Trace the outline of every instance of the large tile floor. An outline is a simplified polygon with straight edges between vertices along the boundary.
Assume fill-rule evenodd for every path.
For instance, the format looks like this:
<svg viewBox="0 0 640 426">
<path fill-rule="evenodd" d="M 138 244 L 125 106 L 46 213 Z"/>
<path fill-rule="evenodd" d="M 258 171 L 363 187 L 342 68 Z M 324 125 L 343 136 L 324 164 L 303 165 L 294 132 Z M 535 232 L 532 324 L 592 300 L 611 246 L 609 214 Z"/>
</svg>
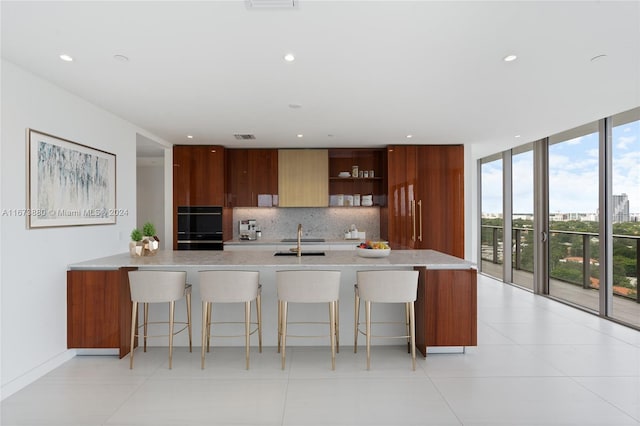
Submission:
<svg viewBox="0 0 640 426">
<path fill-rule="evenodd" d="M 176 349 L 173 370 L 167 370 L 166 348 L 155 348 L 137 357 L 136 368 L 130 372 L 127 358 L 119 360 L 115 357 L 79 356 L 2 402 L 1 425 L 20 425 L 120 425 L 323 425 L 640 425 L 640 333 L 480 275 L 478 286 L 478 347 L 468 348 L 466 354 L 430 354 L 428 358 L 419 360 L 416 372 L 411 371 L 406 347 L 373 347 L 372 369 L 366 372 L 364 350 L 356 354 L 346 345 L 338 355 L 336 371 L 331 371 L 328 348 L 294 347 L 288 350 L 287 370 L 281 371 L 276 348 L 266 348 L 262 354 L 252 352 L 251 370 L 245 371 L 241 347 L 216 349 L 209 357 L 206 370 L 201 371 L 197 349 L 190 355 L 185 347 Z"/>
</svg>

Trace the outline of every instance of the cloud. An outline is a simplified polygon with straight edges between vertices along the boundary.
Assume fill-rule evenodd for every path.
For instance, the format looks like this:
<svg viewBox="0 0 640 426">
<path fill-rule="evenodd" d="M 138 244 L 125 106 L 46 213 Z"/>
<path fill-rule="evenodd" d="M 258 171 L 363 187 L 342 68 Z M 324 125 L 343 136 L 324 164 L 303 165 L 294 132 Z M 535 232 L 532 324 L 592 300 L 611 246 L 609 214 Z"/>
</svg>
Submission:
<svg viewBox="0 0 640 426">
<path fill-rule="evenodd" d="M 569 145 L 579 145 L 585 137 L 583 136 L 582 136 L 563 142 Z"/>
<path fill-rule="evenodd" d="M 617 138 L 616 148 L 620 149 L 625 150 L 629 149 L 629 145 L 630 145 L 637 141 L 637 135 L 633 135 L 631 136 L 621 136 Z"/>
</svg>

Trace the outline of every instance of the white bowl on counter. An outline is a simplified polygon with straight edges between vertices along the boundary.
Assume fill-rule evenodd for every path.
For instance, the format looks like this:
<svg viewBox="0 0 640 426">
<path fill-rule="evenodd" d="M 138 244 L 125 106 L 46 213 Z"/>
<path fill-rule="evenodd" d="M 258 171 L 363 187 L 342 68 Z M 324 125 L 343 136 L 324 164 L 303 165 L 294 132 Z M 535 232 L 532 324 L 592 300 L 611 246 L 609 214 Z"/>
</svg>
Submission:
<svg viewBox="0 0 640 426">
<path fill-rule="evenodd" d="M 370 258 L 376 258 L 385 257 L 389 255 L 391 251 L 391 249 L 366 249 L 358 247 L 356 247 L 356 253 L 358 256 Z"/>
</svg>

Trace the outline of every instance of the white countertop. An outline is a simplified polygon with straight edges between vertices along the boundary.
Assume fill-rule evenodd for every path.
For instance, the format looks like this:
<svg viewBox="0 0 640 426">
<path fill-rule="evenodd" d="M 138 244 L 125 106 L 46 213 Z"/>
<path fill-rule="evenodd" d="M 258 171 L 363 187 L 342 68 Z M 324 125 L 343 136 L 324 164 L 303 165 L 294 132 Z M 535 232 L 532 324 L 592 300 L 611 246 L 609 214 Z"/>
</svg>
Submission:
<svg viewBox="0 0 640 426">
<path fill-rule="evenodd" d="M 269 239 L 262 238 L 254 240 L 245 240 L 235 239 L 224 241 L 224 245 L 241 245 L 245 246 L 260 245 L 274 245 L 295 246 L 297 242 L 283 242 L 282 239 Z M 302 241 L 301 245 L 305 246 L 322 245 L 356 245 L 365 239 L 326 239 L 323 241 Z"/>
<path fill-rule="evenodd" d="M 342 267 L 346 266 L 367 267 L 408 267 L 421 266 L 430 269 L 465 269 L 476 268 L 474 263 L 452 256 L 431 250 L 392 250 L 388 257 L 378 258 L 364 258 L 357 255 L 355 251 L 325 251 L 325 256 L 275 256 L 273 251 L 180 251 L 160 250 L 155 256 L 141 257 L 132 257 L 128 252 L 106 257 L 70 264 L 68 269 L 116 269 L 122 267 L 219 267 L 223 268 L 246 267 L 271 267 L 275 268 L 292 267 Z"/>
</svg>

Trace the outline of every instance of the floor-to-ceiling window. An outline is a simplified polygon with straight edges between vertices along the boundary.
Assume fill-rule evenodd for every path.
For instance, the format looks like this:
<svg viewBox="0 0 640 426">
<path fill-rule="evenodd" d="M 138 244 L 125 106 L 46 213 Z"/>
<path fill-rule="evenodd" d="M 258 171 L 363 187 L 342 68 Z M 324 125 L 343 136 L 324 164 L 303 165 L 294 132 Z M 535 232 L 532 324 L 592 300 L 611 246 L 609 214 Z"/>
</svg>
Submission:
<svg viewBox="0 0 640 426">
<path fill-rule="evenodd" d="M 550 137 L 548 150 L 549 178 L 548 200 L 549 206 L 549 279 L 548 292 L 550 296 L 596 311 L 599 307 L 599 225 L 598 217 L 599 195 L 599 138 L 598 123 L 596 122 Z"/>
<path fill-rule="evenodd" d="M 534 240 L 533 225 L 534 213 L 533 150 L 533 143 L 512 149 L 512 218 L 512 283 L 533 290 L 534 246 Z"/>
<path fill-rule="evenodd" d="M 639 272 L 638 268 L 640 247 L 640 108 L 618 115 L 612 117 L 612 136 L 611 140 L 612 160 L 612 201 L 611 217 L 613 232 L 613 258 L 612 307 L 609 316 L 620 321 L 640 327 L 640 299 L 638 290 Z"/>
<path fill-rule="evenodd" d="M 504 252 L 503 209 L 503 164 L 501 155 L 496 155 L 483 160 L 481 164 L 481 191 L 482 195 L 481 202 L 481 271 L 489 275 L 499 278 L 503 278 L 503 268 L 502 270 Z"/>
<path fill-rule="evenodd" d="M 481 272 L 520 286 L 640 329 L 640 162 L 640 108 L 615 115 L 479 160 L 481 185 Z M 511 219 L 511 229 L 504 229 L 506 222 L 503 217 Z M 504 235 L 511 238 L 511 247 L 504 245 Z M 512 269 L 506 269 L 509 258 Z"/>
</svg>

